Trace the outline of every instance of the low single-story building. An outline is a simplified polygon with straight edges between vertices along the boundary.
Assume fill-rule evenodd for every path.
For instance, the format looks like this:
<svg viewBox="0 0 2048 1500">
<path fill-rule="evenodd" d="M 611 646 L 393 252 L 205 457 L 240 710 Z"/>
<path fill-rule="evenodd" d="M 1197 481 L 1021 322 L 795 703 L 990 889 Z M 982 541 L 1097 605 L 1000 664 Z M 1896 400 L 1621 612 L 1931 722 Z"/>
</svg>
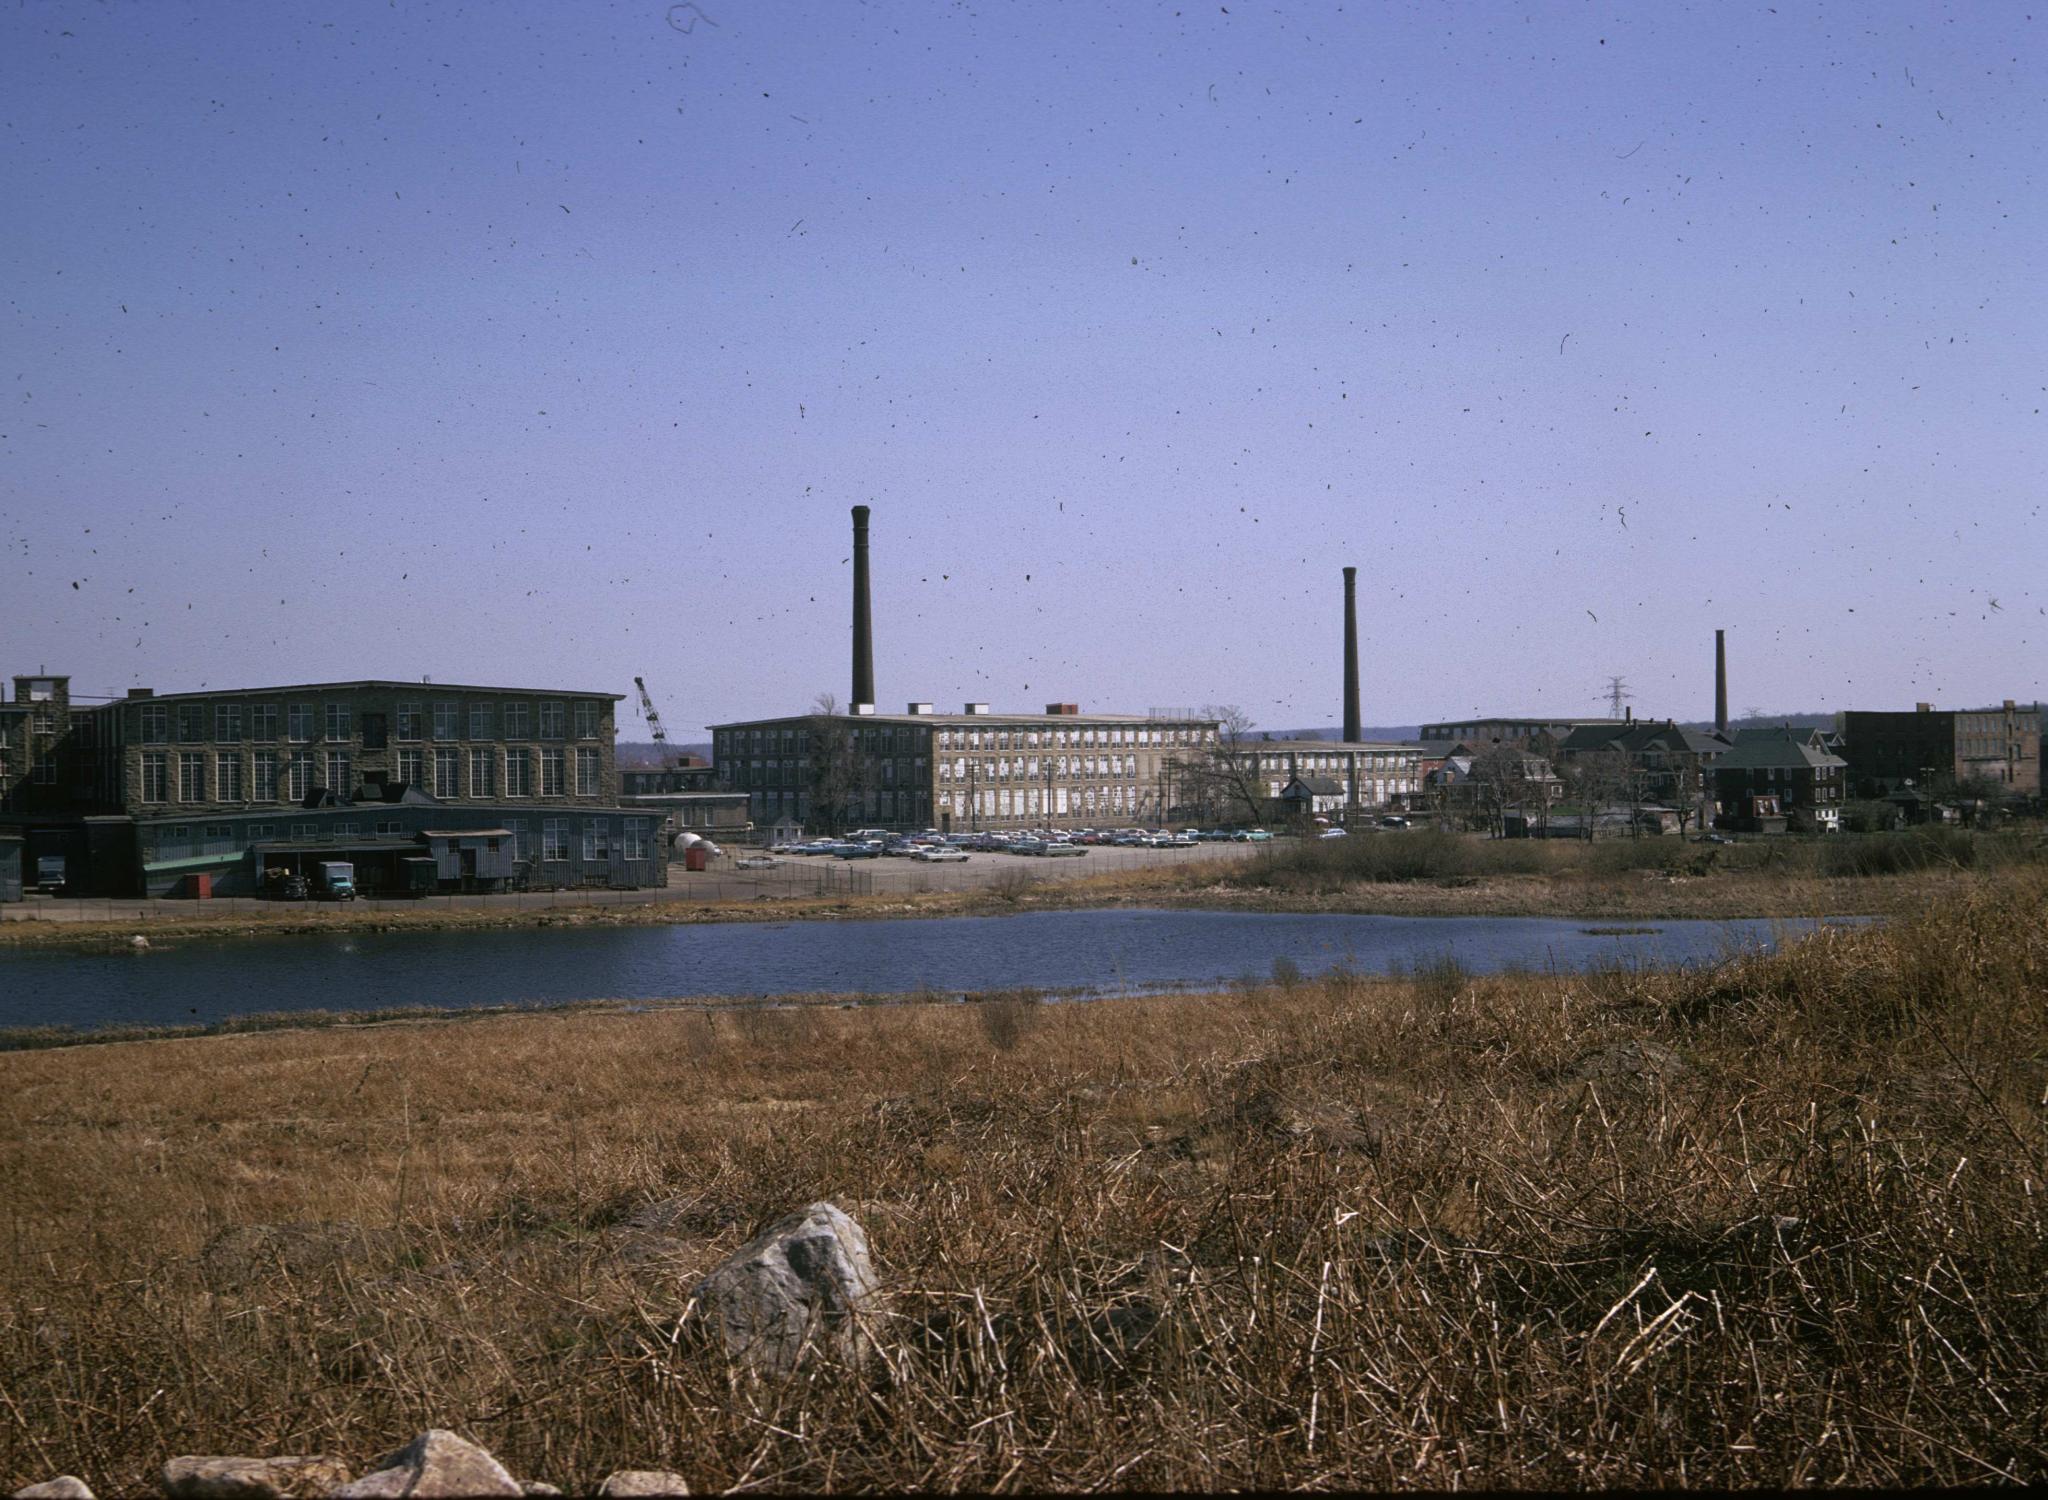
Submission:
<svg viewBox="0 0 2048 1500">
<path fill-rule="evenodd" d="M 454 807 L 426 800 L 295 809 L 287 813 L 223 814 L 200 821 L 142 820 L 134 828 L 144 894 L 154 897 L 198 894 L 202 874 L 211 895 L 259 895 L 268 869 L 306 875 L 322 861 L 346 860 L 356 866 L 356 886 L 363 895 L 517 889 L 660 887 L 667 882 L 667 849 L 656 814 L 627 810 L 538 806 Z M 433 862 L 431 884 L 422 881 L 421 858 Z"/>
</svg>

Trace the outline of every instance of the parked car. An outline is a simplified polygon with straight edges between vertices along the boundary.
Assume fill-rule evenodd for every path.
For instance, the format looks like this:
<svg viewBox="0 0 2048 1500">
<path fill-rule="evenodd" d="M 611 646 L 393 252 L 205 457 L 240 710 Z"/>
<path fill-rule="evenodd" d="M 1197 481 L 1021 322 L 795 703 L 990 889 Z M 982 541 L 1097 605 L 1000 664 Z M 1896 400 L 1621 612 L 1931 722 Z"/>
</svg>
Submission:
<svg viewBox="0 0 2048 1500">
<path fill-rule="evenodd" d="M 1326 840 L 1331 839 L 1340 839 L 1348 836 L 1347 829 L 1332 827 L 1323 829 L 1316 835 L 1318 839 Z"/>
<path fill-rule="evenodd" d="M 966 862 L 970 857 L 966 851 L 958 848 L 939 846 L 926 846 L 913 851 L 911 858 L 924 862 Z"/>
<path fill-rule="evenodd" d="M 67 868 L 66 857 L 62 855 L 42 855 L 37 858 L 33 889 L 40 894 L 62 895 L 67 887 Z"/>
<path fill-rule="evenodd" d="M 1009 843 L 1009 852 L 1020 855 L 1044 855 L 1050 846 L 1042 840 L 1031 838 L 1020 838 Z"/>
<path fill-rule="evenodd" d="M 1405 829 L 1411 826 L 1408 818 L 1397 815 L 1386 815 L 1379 819 L 1379 827 L 1393 829 Z"/>
<path fill-rule="evenodd" d="M 763 869 L 777 867 L 783 861 L 771 855 L 762 854 L 746 856 L 734 861 L 737 869 Z"/>
<path fill-rule="evenodd" d="M 1055 841 L 1044 844 L 1038 852 L 1047 857 L 1082 857 L 1088 854 L 1088 849 L 1072 842 L 1064 841 Z"/>
<path fill-rule="evenodd" d="M 841 845 L 834 851 L 837 857 L 844 860 L 861 859 L 875 859 L 881 856 L 882 850 L 879 844 L 864 842 L 849 842 Z"/>
</svg>

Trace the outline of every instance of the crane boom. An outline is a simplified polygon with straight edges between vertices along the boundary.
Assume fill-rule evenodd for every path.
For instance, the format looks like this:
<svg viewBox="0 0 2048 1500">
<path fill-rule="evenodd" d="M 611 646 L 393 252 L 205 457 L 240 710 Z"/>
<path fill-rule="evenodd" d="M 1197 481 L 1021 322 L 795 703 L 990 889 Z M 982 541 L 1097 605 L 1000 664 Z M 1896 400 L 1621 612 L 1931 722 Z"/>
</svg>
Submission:
<svg viewBox="0 0 2048 1500">
<path fill-rule="evenodd" d="M 652 738 L 655 742 L 665 747 L 668 743 L 665 728 L 642 677 L 637 676 L 633 679 L 638 693 L 642 713 L 649 727 Z"/>
</svg>

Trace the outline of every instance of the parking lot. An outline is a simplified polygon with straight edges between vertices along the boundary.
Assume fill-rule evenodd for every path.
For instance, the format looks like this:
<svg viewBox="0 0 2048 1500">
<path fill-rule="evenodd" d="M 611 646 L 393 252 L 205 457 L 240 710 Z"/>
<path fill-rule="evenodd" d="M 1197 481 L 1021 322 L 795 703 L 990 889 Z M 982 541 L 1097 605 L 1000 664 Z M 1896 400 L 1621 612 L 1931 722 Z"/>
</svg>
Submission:
<svg viewBox="0 0 2048 1500">
<path fill-rule="evenodd" d="M 1091 846 L 1084 857 L 1057 858 L 999 852 L 972 852 L 964 863 L 928 863 L 905 857 L 844 860 L 831 856 L 774 856 L 779 863 L 768 869 L 740 870 L 732 856 L 715 862 L 704 872 L 687 872 L 680 863 L 670 865 L 669 890 L 694 895 L 700 890 L 738 885 L 755 894 L 851 892 L 857 894 L 910 893 L 980 889 L 998 881 L 1024 878 L 1051 881 L 1197 862 L 1246 858 L 1271 844 L 1204 843 L 1188 848 L 1157 849 Z"/>
<path fill-rule="evenodd" d="M 754 852 L 735 846 L 700 872 L 687 871 L 679 857 L 670 863 L 666 888 L 631 891 L 590 889 L 489 894 L 439 894 L 408 899 L 360 899 L 350 903 L 286 902 L 248 896 L 207 899 L 73 898 L 31 895 L 22 902 L 0 904 L 0 921 L 99 921 L 148 922 L 306 917 L 310 914 L 372 916 L 383 913 L 431 910 L 506 911 L 607 908 L 668 901 L 714 902 L 796 897 L 837 897 L 973 890 L 1020 880 L 1060 881 L 1113 872 L 1249 857 L 1268 844 L 1203 843 L 1189 849 L 1091 847 L 1084 858 L 1052 858 L 1005 853 L 973 852 L 965 862 L 930 864 L 907 858 L 844 860 L 828 856 L 776 856 L 777 864 L 763 869 L 739 869 L 737 860 Z"/>
</svg>

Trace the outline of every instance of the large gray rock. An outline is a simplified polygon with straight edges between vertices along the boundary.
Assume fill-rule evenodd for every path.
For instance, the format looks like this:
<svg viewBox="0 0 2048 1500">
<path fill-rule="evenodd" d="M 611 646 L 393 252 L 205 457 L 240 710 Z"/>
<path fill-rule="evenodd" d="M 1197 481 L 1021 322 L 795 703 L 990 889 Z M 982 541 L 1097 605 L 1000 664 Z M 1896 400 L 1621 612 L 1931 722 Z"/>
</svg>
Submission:
<svg viewBox="0 0 2048 1500">
<path fill-rule="evenodd" d="M 326 1456 L 309 1455 L 268 1457 L 210 1456 L 179 1456 L 167 1462 L 160 1477 L 160 1487 L 169 1500 L 289 1500 L 293 1497 L 325 1495 L 350 1480 L 350 1468 L 340 1459 Z"/>
<path fill-rule="evenodd" d="M 858 1361 L 868 1345 L 861 1321 L 880 1315 L 881 1299 L 865 1233 L 855 1221 L 830 1202 L 816 1202 L 776 1222 L 703 1278 L 691 1293 L 699 1315 L 718 1333 L 728 1354 L 763 1374 L 785 1374 L 794 1368 L 807 1347 L 822 1348 L 845 1362 Z"/>
<path fill-rule="evenodd" d="M 615 1472 L 604 1480 L 596 1493 L 601 1497 L 685 1497 L 691 1494 L 687 1479 L 671 1471 L 624 1470 Z"/>
<path fill-rule="evenodd" d="M 522 1497 L 524 1493 L 518 1481 L 485 1450 L 444 1429 L 429 1429 L 403 1448 L 380 1460 L 375 1470 L 331 1492 L 336 1500 L 397 1500 L 401 1497 Z"/>
<path fill-rule="evenodd" d="M 95 1500 L 93 1493 L 83 1481 L 71 1475 L 62 1475 L 52 1479 L 31 1484 L 13 1492 L 12 1500 Z"/>
</svg>

